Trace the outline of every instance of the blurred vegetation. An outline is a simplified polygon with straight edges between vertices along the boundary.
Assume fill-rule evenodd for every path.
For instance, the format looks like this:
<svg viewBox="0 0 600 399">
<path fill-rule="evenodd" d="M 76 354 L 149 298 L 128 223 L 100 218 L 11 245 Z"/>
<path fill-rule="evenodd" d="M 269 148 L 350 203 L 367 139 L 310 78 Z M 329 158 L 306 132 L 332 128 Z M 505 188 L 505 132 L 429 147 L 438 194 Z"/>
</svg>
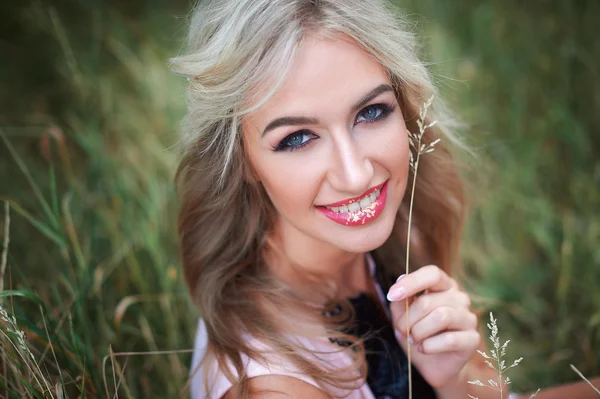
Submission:
<svg viewBox="0 0 600 399">
<path fill-rule="evenodd" d="M 5 284 L 3 306 L 16 316 L 17 322 L 31 340 L 33 353 L 44 375 L 51 376 L 50 386 L 59 381 L 72 399 L 84 392 L 87 397 L 105 396 L 117 389 L 122 397 L 177 397 L 187 378 L 190 353 L 122 356 L 102 361 L 111 352 L 138 352 L 190 349 L 197 316 L 182 282 L 177 254 L 175 224 L 177 207 L 172 181 L 175 163 L 172 147 L 178 140 L 178 124 L 184 112 L 182 80 L 167 72 L 165 59 L 173 55 L 181 44 L 180 20 L 175 17 L 185 13 L 158 2 L 138 6 L 71 1 L 52 6 L 45 2 L 14 3 L 3 18 L 10 16 L 8 23 L 2 23 L 2 49 L 11 63 L 2 63 L 2 95 L 1 196 L 11 201 L 10 248 Z M 11 346 L 3 341 L 3 375 L 23 375 L 22 381 L 0 381 L 0 395 L 19 397 L 40 388 L 32 382 L 30 367 L 9 362 Z M 55 353 L 48 351 L 49 334 Z"/>
<path fill-rule="evenodd" d="M 180 51 L 189 3 L 182 1 L 26 1 L 0 4 L 0 47 L 5 61 L 0 66 L 0 198 L 10 202 L 10 226 L 0 214 L 2 230 L 10 229 L 10 243 L 0 302 L 25 333 L 36 363 L 27 361 L 9 322 L 3 322 L 0 354 L 0 397 L 94 397 L 117 393 L 122 397 L 176 397 L 185 385 L 190 355 L 174 351 L 191 349 L 197 313 L 191 305 L 181 277 L 176 244 L 175 225 L 177 206 L 172 181 L 179 121 L 184 113 L 183 81 L 167 72 L 167 59 Z M 424 45 L 423 54 L 450 104 L 470 126 L 466 133 L 478 156 L 464 161 L 474 167 L 465 173 L 473 184 L 472 209 L 462 250 L 469 287 L 498 318 L 502 337 L 511 338 L 510 354 L 525 357 L 518 375 L 512 375 L 516 389 L 528 390 L 578 379 L 567 364 L 574 363 L 586 376 L 600 375 L 600 291 L 595 288 L 600 279 L 600 116 L 600 81 L 599 77 L 600 43 L 595 38 L 595 23 L 600 17 L 600 2 L 539 0 L 534 2 L 479 0 L 401 0 L 396 3 L 414 19 Z M 118 352 L 141 352 L 133 355 L 105 357 Z M 53 392 L 41 394 L 46 386 Z"/>
<path fill-rule="evenodd" d="M 416 18 L 418 30 L 426 40 L 426 57 L 433 62 L 432 69 L 452 106 L 471 127 L 467 134 L 479 157 L 468 160 L 478 173 L 471 173 L 473 207 L 463 248 L 466 274 L 471 278 L 471 291 L 487 299 L 484 304 L 495 312 L 503 336 L 511 339 L 510 353 L 526 358 L 514 378 L 515 388 L 531 390 L 576 379 L 568 367 L 571 362 L 588 375 L 600 375 L 600 292 L 595 288 L 600 279 L 600 125 L 600 82 L 599 78 L 600 44 L 595 38 L 596 22 L 600 16 L 600 2 L 538 1 L 533 2 L 460 0 L 452 2 L 417 0 L 405 4 L 408 10 L 421 16 Z"/>
</svg>

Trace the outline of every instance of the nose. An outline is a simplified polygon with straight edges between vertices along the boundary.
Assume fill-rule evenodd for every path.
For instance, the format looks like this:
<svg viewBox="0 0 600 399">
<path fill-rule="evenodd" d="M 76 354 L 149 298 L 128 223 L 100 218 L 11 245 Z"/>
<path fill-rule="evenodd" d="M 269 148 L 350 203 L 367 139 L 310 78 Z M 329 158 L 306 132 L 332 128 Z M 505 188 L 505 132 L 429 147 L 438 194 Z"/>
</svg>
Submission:
<svg viewBox="0 0 600 399">
<path fill-rule="evenodd" d="M 363 153 L 358 142 L 352 136 L 350 132 L 346 131 L 332 134 L 333 142 L 331 158 L 332 160 L 328 173 L 328 179 L 333 188 L 341 192 L 346 192 L 353 195 L 360 195 L 366 191 L 371 183 L 374 173 L 374 169 L 371 160 Z"/>
</svg>

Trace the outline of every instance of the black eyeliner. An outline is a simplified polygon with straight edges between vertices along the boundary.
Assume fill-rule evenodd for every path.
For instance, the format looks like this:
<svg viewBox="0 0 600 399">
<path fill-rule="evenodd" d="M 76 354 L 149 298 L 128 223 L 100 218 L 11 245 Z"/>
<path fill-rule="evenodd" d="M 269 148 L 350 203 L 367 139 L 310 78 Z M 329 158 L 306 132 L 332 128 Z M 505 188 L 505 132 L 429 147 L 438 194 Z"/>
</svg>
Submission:
<svg viewBox="0 0 600 399">
<path fill-rule="evenodd" d="M 384 103 L 376 103 L 378 104 L 373 104 L 369 105 L 361 110 L 357 115 L 357 116 L 361 114 L 366 108 L 373 107 L 378 107 L 380 108 L 382 112 L 379 116 L 372 120 L 366 120 L 359 123 L 374 123 L 380 121 L 384 119 L 392 113 L 396 108 L 396 104 L 391 105 Z"/>
<path fill-rule="evenodd" d="M 302 129 L 291 133 L 281 140 L 277 146 L 273 147 L 273 151 L 279 152 L 283 151 L 287 151 L 291 152 L 302 148 L 309 144 L 314 138 L 314 137 L 319 138 L 314 133 L 306 129 Z M 377 104 L 372 104 L 365 107 L 358 112 L 357 116 L 364 112 L 368 108 L 372 107 L 376 107 L 381 110 L 381 114 L 372 120 L 366 120 L 359 123 L 366 123 L 368 124 L 378 122 L 383 120 L 393 112 L 396 108 L 396 104 L 391 105 L 384 103 L 375 103 Z M 291 146 L 287 145 L 289 139 L 293 136 L 300 133 L 313 135 L 313 139 L 309 140 L 304 143 L 297 146 Z"/>
<path fill-rule="evenodd" d="M 288 142 L 289 138 L 295 135 L 300 133 L 305 134 L 309 134 L 314 137 L 319 138 L 314 133 L 306 129 L 302 129 L 291 133 L 281 140 L 277 146 L 272 149 L 275 151 L 294 151 L 303 147 L 311 142 L 313 140 L 309 140 L 302 144 L 297 146 L 290 146 L 286 145 Z"/>
</svg>

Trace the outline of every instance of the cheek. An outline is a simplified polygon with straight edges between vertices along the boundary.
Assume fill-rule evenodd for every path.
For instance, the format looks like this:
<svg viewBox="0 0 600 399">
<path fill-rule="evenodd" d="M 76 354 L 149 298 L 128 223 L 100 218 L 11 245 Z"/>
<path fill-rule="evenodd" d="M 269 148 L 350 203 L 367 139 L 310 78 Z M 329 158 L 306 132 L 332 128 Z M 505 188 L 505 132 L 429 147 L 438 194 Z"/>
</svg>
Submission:
<svg viewBox="0 0 600 399">
<path fill-rule="evenodd" d="M 388 130 L 384 136 L 384 139 L 377 143 L 378 148 L 381 152 L 381 159 L 387 169 L 391 172 L 405 176 L 408 174 L 409 162 L 409 151 L 408 132 L 403 122 L 396 124 Z"/>
<path fill-rule="evenodd" d="M 266 168 L 259 171 L 261 181 L 268 195 L 276 209 L 287 218 L 293 218 L 293 214 L 305 209 L 312 207 L 314 199 L 319 188 L 318 185 L 319 178 L 309 169 L 303 168 L 301 164 L 290 165 L 273 162 Z"/>
<path fill-rule="evenodd" d="M 407 174 L 408 173 L 409 165 L 410 147 L 408 139 L 408 132 L 404 126 L 399 142 L 398 149 L 398 156 L 397 158 L 403 171 Z"/>
</svg>

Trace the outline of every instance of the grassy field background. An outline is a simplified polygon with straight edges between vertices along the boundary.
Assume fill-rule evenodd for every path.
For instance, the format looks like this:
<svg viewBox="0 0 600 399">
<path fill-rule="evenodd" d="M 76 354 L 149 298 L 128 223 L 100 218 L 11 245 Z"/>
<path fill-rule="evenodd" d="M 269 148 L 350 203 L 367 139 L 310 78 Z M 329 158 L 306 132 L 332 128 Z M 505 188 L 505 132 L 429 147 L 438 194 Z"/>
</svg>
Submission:
<svg viewBox="0 0 600 399">
<path fill-rule="evenodd" d="M 189 3 L 182 1 L 26 1 L 0 5 L 0 167 L 1 231 L 8 232 L 6 261 L 0 259 L 0 303 L 7 312 L 0 326 L 0 397 L 109 397 L 178 397 L 185 385 L 197 313 L 191 305 L 181 277 L 175 237 L 176 200 L 172 183 L 179 121 L 184 113 L 183 81 L 167 71 L 167 59 L 181 49 Z M 423 55 L 450 105 L 469 127 L 464 131 L 477 156 L 464 156 L 472 203 L 463 249 L 465 282 L 483 309 L 492 310 L 499 320 L 501 338 L 510 339 L 509 356 L 526 358 L 512 376 L 516 390 L 529 390 L 578 379 L 568 366 L 574 363 L 586 376 L 600 375 L 600 161 L 600 42 L 595 39 L 600 3 L 593 1 L 408 0 L 395 3 L 411 16 L 423 45 Z M 28 356 L 10 316 L 23 332 Z"/>
</svg>

